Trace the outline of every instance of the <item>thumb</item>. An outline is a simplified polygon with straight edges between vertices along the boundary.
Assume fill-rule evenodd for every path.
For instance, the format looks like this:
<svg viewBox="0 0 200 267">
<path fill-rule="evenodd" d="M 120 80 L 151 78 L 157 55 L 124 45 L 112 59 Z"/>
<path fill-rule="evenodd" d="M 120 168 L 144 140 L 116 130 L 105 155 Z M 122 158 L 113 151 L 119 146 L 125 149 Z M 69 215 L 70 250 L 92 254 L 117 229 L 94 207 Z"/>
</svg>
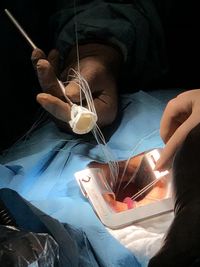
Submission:
<svg viewBox="0 0 200 267">
<path fill-rule="evenodd" d="M 71 80 L 67 86 L 66 85 L 65 92 L 66 94 L 72 102 L 76 103 L 80 103 L 80 99 L 81 100 L 85 99 L 85 95 L 81 90 L 79 84 L 72 80 L 72 82 Z"/>
</svg>

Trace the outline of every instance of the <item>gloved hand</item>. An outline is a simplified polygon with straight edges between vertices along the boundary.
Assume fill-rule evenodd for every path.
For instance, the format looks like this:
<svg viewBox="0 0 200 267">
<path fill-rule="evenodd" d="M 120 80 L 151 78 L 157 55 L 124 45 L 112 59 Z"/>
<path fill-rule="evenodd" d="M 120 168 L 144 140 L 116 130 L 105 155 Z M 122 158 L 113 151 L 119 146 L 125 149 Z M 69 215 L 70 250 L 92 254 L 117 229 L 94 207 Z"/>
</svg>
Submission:
<svg viewBox="0 0 200 267">
<path fill-rule="evenodd" d="M 80 65 L 80 73 L 87 81 L 90 87 L 92 94 L 98 118 L 97 124 L 101 127 L 111 124 L 116 117 L 118 105 L 117 94 L 117 76 L 120 68 L 121 54 L 113 47 L 101 44 L 97 44 L 92 44 L 79 45 Z M 45 110 L 49 112 L 53 116 L 56 123 L 62 130 L 69 130 L 70 128 L 67 122 L 71 119 L 70 112 L 70 105 L 66 102 L 58 83 L 57 77 L 63 82 L 67 81 L 68 75 L 70 68 L 77 70 L 77 57 L 76 48 L 74 47 L 70 52 L 64 64 L 64 68 L 60 70 L 59 61 L 59 52 L 53 49 L 46 58 L 45 54 L 41 50 L 37 49 L 32 52 L 32 62 L 36 69 L 40 85 L 44 93 L 37 94 L 37 100 Z M 80 97 L 79 86 L 71 80 L 65 88 L 66 95 L 68 96 L 73 103 L 80 104 Z"/>
<path fill-rule="evenodd" d="M 177 150 L 181 145 L 190 131 L 200 122 L 200 89 L 196 89 L 179 94 L 176 98 L 170 100 L 166 107 L 161 120 L 160 129 L 160 134 L 163 140 L 166 144 L 162 152 L 161 156 L 156 165 L 156 170 L 162 170 L 171 167 L 171 163 L 175 154 Z"/>
</svg>

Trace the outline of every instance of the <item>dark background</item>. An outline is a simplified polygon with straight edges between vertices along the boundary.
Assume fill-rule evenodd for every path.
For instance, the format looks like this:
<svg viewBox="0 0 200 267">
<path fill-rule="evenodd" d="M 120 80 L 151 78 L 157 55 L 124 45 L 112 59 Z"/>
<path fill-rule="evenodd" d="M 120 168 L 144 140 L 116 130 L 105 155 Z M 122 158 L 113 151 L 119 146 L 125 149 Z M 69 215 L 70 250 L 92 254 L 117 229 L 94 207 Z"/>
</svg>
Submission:
<svg viewBox="0 0 200 267">
<path fill-rule="evenodd" d="M 38 47 L 42 48 L 47 53 L 52 46 L 52 38 L 48 32 L 48 23 L 49 17 L 52 13 L 52 8 L 48 2 L 41 1 L 13 0 L 0 1 L 0 98 L 0 118 L 1 124 L 0 149 L 4 148 L 11 144 L 17 139 L 32 125 L 36 118 L 39 106 L 36 102 L 35 98 L 40 89 L 37 79 L 32 66 L 30 58 L 32 49 L 30 47 L 6 16 L 2 10 L 7 7 L 19 21 Z M 156 2 L 162 21 L 165 30 L 166 40 L 170 70 L 168 78 L 164 84 L 159 84 L 158 88 L 174 88 L 178 87 L 191 89 L 192 88 L 200 88 L 200 76 L 199 72 L 200 56 L 200 40 L 199 36 L 200 28 L 198 2 L 192 0 L 188 1 L 170 0 L 153 0 Z"/>
<path fill-rule="evenodd" d="M 170 69 L 168 82 L 167 86 L 170 87 L 196 88 L 200 88 L 200 71 L 199 67 L 200 59 L 200 22 L 199 18 L 200 12 L 199 5 L 199 1 L 195 0 L 186 1 L 174 0 L 154 0 L 160 3 L 161 6 L 163 2 L 163 5 L 160 10 L 162 20 L 165 32 L 168 55 Z M 164 3 L 168 6 L 167 14 L 162 13 L 162 8 L 166 9 L 165 8 Z"/>
<path fill-rule="evenodd" d="M 36 45 L 47 52 L 51 43 L 51 39 L 48 33 L 48 19 L 52 10 L 40 1 L 11 0 L 1 1 L 0 6 L 0 91 L 0 118 L 1 126 L 0 149 L 4 148 L 16 141 L 33 123 L 36 119 L 39 106 L 36 102 L 36 96 L 40 89 L 31 61 L 31 55 L 32 49 L 10 21 L 4 12 L 4 8 L 8 9 L 20 23 Z"/>
</svg>

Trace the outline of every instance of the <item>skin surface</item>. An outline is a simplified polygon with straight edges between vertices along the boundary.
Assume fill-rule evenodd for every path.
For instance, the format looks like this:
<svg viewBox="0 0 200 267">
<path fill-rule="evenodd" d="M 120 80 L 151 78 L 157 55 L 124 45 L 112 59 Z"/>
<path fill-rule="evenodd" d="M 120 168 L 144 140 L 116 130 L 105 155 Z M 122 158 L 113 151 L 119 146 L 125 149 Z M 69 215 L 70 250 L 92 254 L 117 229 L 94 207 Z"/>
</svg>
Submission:
<svg viewBox="0 0 200 267">
<path fill-rule="evenodd" d="M 178 150 L 175 156 L 172 168 L 175 199 L 175 216 L 170 228 L 166 235 L 163 247 L 158 252 L 150 261 L 149 267 L 192 267 L 200 266 L 200 213 L 200 196 L 199 192 L 200 184 L 200 166 L 199 162 L 200 156 L 200 124 L 198 124 L 187 136 L 185 140 Z"/>
<path fill-rule="evenodd" d="M 120 68 L 121 56 L 117 50 L 109 46 L 101 44 L 88 44 L 79 47 L 80 59 L 79 66 L 80 74 L 85 78 L 89 85 L 93 98 L 94 104 L 97 114 L 99 127 L 103 127 L 112 123 L 115 119 L 117 114 L 118 107 L 117 76 Z M 32 61 L 36 71 L 43 93 L 37 95 L 37 100 L 46 111 L 51 114 L 58 126 L 63 130 L 70 131 L 70 128 L 67 124 L 71 118 L 70 105 L 65 101 L 57 80 L 56 76 L 64 82 L 68 81 L 65 87 L 65 92 L 68 98 L 74 103 L 79 104 L 80 102 L 80 88 L 69 75 L 72 74 L 71 68 L 78 70 L 76 50 L 73 48 L 64 63 L 64 67 L 59 65 L 59 54 L 57 50 L 52 50 L 47 58 L 42 50 L 35 49 L 32 54 Z M 84 104 L 87 108 L 83 93 L 82 95 Z"/>
<path fill-rule="evenodd" d="M 160 134 L 163 140 L 166 144 L 161 154 L 161 156 L 157 163 L 156 168 L 157 170 L 170 169 L 175 154 L 178 149 L 184 141 L 189 132 L 200 122 L 200 89 L 195 90 L 191 90 L 180 94 L 175 98 L 170 101 L 169 102 L 166 107 L 163 114 L 160 125 Z"/>
</svg>

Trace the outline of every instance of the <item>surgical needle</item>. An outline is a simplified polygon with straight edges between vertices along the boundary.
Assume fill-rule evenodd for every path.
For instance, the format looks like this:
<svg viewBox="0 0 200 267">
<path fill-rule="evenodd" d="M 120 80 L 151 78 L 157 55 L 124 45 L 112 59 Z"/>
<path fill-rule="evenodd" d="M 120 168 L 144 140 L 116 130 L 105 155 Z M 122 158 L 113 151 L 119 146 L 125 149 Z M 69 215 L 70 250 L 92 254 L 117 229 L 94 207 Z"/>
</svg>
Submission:
<svg viewBox="0 0 200 267">
<path fill-rule="evenodd" d="M 36 46 L 28 35 L 21 26 L 11 13 L 8 9 L 6 9 L 4 10 L 7 15 L 9 18 L 13 23 L 22 35 L 25 38 L 32 48 L 33 49 L 37 49 L 37 46 Z M 64 96 L 67 101 L 70 105 L 71 107 L 73 104 L 73 102 L 66 96 L 65 91 L 65 87 L 61 81 L 57 78 L 57 81 Z"/>
</svg>

